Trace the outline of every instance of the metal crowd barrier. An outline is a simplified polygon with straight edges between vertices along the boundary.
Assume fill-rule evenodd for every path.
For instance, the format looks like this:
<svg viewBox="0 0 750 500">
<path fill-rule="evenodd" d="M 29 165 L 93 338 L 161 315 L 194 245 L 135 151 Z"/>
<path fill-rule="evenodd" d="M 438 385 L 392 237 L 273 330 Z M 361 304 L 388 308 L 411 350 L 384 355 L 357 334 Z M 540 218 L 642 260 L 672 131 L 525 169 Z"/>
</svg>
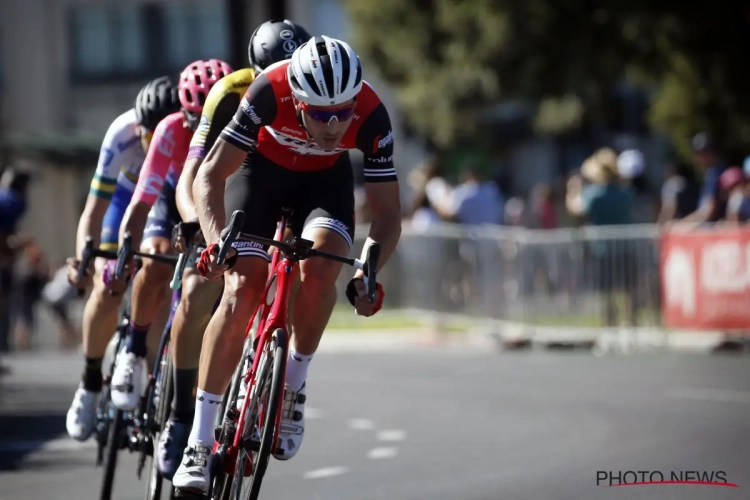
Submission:
<svg viewBox="0 0 750 500">
<path fill-rule="evenodd" d="M 498 320 L 550 327 L 656 326 L 660 324 L 659 296 L 658 228 L 654 225 L 638 225 L 537 230 L 497 226 L 470 227 L 451 224 L 439 224 L 425 231 L 415 231 L 405 222 L 397 250 L 379 276 L 387 292 L 384 306 L 389 310 L 421 311 L 427 314 L 455 315 L 490 320 Z M 366 238 L 368 227 L 358 228 L 353 251 L 359 253 Z M 342 273 L 339 284 L 341 304 L 347 301 L 342 291 L 350 275 Z"/>
</svg>

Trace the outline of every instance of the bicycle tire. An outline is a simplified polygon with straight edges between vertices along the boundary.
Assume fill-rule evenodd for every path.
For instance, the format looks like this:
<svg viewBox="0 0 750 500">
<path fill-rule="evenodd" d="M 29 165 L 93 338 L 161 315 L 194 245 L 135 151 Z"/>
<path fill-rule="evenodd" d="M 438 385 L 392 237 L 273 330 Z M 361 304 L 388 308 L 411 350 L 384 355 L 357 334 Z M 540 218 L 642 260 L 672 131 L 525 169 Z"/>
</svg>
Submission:
<svg viewBox="0 0 750 500">
<path fill-rule="evenodd" d="M 168 342 L 163 356 L 167 357 L 161 361 L 163 367 L 161 371 L 162 374 L 159 386 L 159 405 L 155 414 L 155 422 L 158 426 L 159 430 L 154 434 L 153 441 L 153 453 L 150 459 L 149 475 L 146 490 L 147 500 L 160 500 L 162 494 L 163 478 L 158 468 L 158 462 L 155 457 L 157 450 L 159 440 L 165 424 L 168 419 L 172 400 L 174 393 L 174 389 L 172 381 L 173 377 L 173 362 Z"/>
<path fill-rule="evenodd" d="M 124 411 L 115 409 L 109 432 L 107 443 L 107 448 L 104 466 L 104 473 L 100 495 L 100 500 L 110 500 L 114 483 L 115 471 L 117 464 L 117 457 L 120 446 L 120 434 L 125 428 Z"/>
<path fill-rule="evenodd" d="M 267 409 L 264 413 L 264 420 L 261 432 L 261 440 L 250 480 L 248 496 L 242 495 L 241 487 L 244 464 L 243 456 L 248 456 L 239 451 L 235 479 L 235 483 L 239 482 L 236 487 L 240 489 L 240 497 L 244 500 L 257 500 L 259 496 L 263 478 L 271 456 L 276 433 L 276 423 L 283 397 L 283 382 L 285 373 L 288 336 L 286 331 L 279 328 L 274 331 L 269 340 L 272 345 L 268 352 L 273 353 L 272 368 L 269 381 L 258 380 L 258 386 L 264 389 L 257 392 L 257 397 L 262 398 L 266 390 L 268 399 Z M 264 348 L 263 355 L 269 355 Z"/>
</svg>

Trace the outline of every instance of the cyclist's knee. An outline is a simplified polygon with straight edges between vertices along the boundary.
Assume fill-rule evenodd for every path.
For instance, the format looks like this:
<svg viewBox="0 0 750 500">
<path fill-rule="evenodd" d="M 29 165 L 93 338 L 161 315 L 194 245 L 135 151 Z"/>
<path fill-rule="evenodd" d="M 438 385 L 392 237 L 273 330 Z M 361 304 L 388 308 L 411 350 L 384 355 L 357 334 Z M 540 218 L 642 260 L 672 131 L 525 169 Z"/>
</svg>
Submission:
<svg viewBox="0 0 750 500">
<path fill-rule="evenodd" d="M 264 287 L 266 280 L 268 268 L 268 264 L 266 260 L 255 257 L 245 257 L 239 259 L 230 272 L 225 275 L 223 296 L 223 300 L 232 307 L 232 310 L 241 310 L 252 305 L 260 295 Z"/>
<path fill-rule="evenodd" d="M 222 283 L 215 281 L 209 281 L 202 278 L 198 273 L 191 269 L 186 269 L 183 275 L 182 284 L 182 293 L 181 302 L 183 305 L 185 314 L 190 317 L 203 316 L 210 317 L 214 305 L 222 289 Z"/>
<path fill-rule="evenodd" d="M 308 287 L 312 286 L 319 289 L 334 286 L 337 278 L 342 266 L 340 263 L 334 261 L 321 259 L 310 259 L 303 262 L 301 268 L 302 268 L 301 279 L 303 286 Z"/>
<path fill-rule="evenodd" d="M 150 284 L 157 284 L 169 281 L 173 273 L 173 266 L 165 263 L 156 261 L 152 259 L 144 258 L 140 273 L 142 273 L 145 280 Z M 141 252 L 155 254 L 167 255 L 171 253 L 171 242 L 164 238 L 150 238 L 141 245 Z"/>
</svg>

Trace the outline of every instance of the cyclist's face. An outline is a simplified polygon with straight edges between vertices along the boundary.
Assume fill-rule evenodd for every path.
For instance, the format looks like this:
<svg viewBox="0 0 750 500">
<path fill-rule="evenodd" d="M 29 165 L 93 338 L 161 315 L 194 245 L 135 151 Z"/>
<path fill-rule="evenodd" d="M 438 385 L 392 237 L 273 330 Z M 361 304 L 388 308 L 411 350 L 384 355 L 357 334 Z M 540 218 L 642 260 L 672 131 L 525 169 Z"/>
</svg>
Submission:
<svg viewBox="0 0 750 500">
<path fill-rule="evenodd" d="M 147 129 L 141 125 L 137 125 L 136 132 L 140 139 L 141 145 L 144 151 L 147 152 L 152 138 L 153 136 L 153 132 Z"/>
<path fill-rule="evenodd" d="M 354 112 L 355 100 L 353 99 L 339 105 L 328 107 L 315 107 L 302 104 L 298 104 L 302 112 L 303 122 L 307 131 L 314 141 L 322 148 L 326 150 L 334 150 L 338 146 L 349 127 L 354 117 Z"/>
</svg>

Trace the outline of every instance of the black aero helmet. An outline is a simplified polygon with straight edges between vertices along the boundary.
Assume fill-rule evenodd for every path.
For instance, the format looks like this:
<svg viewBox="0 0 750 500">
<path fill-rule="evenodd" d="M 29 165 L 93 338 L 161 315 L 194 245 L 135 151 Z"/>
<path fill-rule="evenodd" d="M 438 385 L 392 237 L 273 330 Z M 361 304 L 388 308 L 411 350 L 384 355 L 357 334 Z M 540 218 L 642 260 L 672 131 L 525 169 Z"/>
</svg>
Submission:
<svg viewBox="0 0 750 500">
<path fill-rule="evenodd" d="M 284 20 L 270 20 L 260 25 L 251 36 L 248 48 L 248 56 L 251 65 L 256 72 L 262 71 L 274 63 L 290 58 L 295 49 L 310 39 L 311 37 L 307 30 L 298 24 L 286 19 Z"/>
<path fill-rule="evenodd" d="M 145 128 L 153 131 L 161 120 L 171 114 L 180 110 L 180 103 L 178 93 L 178 87 L 172 83 L 169 77 L 162 76 L 146 84 L 139 92 L 135 101 L 134 107 L 138 123 Z"/>
</svg>

